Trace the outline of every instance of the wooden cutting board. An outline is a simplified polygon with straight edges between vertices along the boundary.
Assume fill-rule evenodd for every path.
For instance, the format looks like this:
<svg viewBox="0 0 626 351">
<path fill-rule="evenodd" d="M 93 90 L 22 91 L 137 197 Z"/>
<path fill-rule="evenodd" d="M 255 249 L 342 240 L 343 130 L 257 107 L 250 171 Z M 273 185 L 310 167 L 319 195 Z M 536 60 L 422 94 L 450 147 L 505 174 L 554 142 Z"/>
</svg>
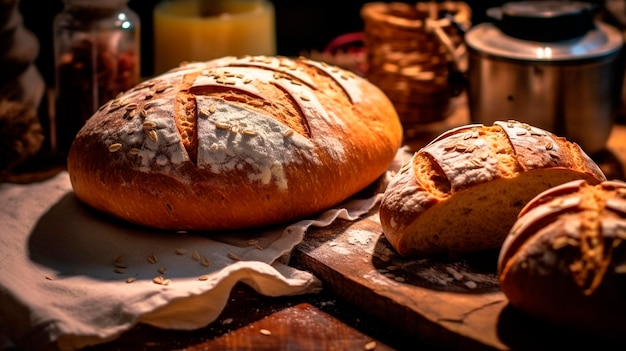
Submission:
<svg viewBox="0 0 626 351">
<path fill-rule="evenodd" d="M 294 264 L 314 273 L 324 282 L 326 289 L 330 289 L 347 302 L 379 319 L 381 324 L 404 332 L 419 341 L 439 349 L 452 350 L 523 350 L 601 348 L 604 343 L 607 348 L 611 345 L 611 340 L 596 340 L 577 333 L 546 325 L 523 315 L 511 307 L 500 290 L 496 275 L 497 251 L 485 252 L 460 259 L 408 259 L 400 257 L 389 244 L 382 233 L 377 207 L 360 220 L 353 222 L 339 220 L 330 227 L 310 229 L 304 240 L 296 249 L 293 255 Z M 626 126 L 616 126 L 608 145 L 607 153 L 594 157 L 610 179 L 624 179 L 624 161 L 626 157 Z"/>
<path fill-rule="evenodd" d="M 296 264 L 310 270 L 324 281 L 325 286 L 350 303 L 372 314 L 383 323 L 412 335 L 421 342 L 433 343 L 444 348 L 475 349 L 487 348 L 508 349 L 497 334 L 498 317 L 508 302 L 500 291 L 495 273 L 495 253 L 491 252 L 471 260 L 410 260 L 399 257 L 383 237 L 376 209 L 367 216 L 356 222 L 340 221 L 330 227 L 310 229 L 303 243 L 298 246 L 294 256 Z"/>
</svg>

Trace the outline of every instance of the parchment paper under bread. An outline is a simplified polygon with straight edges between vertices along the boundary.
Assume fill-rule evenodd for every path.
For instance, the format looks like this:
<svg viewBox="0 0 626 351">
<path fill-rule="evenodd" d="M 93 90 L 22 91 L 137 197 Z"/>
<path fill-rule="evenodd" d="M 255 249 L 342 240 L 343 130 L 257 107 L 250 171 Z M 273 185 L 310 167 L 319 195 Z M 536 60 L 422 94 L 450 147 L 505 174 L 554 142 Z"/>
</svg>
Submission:
<svg viewBox="0 0 626 351">
<path fill-rule="evenodd" d="M 247 284 L 261 294 L 269 296 L 284 296 L 319 292 L 323 285 L 314 275 L 287 265 L 290 253 L 311 226 L 327 226 L 337 219 L 355 220 L 372 209 L 380 201 L 381 193 L 362 199 L 351 199 L 315 218 L 273 228 L 226 233 L 202 233 L 168 232 L 133 226 L 95 211 L 80 203 L 73 193 L 67 172 L 62 172 L 47 181 L 25 185 L 0 184 L 0 321 L 0 348 L 15 347 L 26 350 L 39 350 L 56 341 L 61 350 L 71 350 L 112 340 L 138 323 L 171 329 L 194 329 L 203 327 L 217 319 L 225 306 L 232 288 L 238 281 Z M 397 159 L 380 181 L 383 185 L 402 163 Z M 406 153 L 399 149 L 398 155 Z"/>
</svg>

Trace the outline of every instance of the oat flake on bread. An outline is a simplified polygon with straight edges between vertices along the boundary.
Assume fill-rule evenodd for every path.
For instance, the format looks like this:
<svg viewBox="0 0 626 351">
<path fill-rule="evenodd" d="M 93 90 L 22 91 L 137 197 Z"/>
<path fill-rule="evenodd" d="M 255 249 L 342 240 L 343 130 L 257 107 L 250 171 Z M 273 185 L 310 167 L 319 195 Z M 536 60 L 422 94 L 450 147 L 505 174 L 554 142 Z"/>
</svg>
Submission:
<svg viewBox="0 0 626 351">
<path fill-rule="evenodd" d="M 417 152 L 412 157 L 391 180 L 385 191 L 379 212 L 383 233 L 390 243 L 402 256 L 414 256 L 461 255 L 500 247 L 524 205 L 536 195 L 549 188 L 572 180 L 583 179 L 592 184 L 597 184 L 607 179 L 597 164 L 576 144 L 554 134 L 527 124 L 511 121 L 497 121 L 491 126 L 472 124 L 455 128 L 443 133 Z"/>
<path fill-rule="evenodd" d="M 226 57 L 206 62 L 185 63 L 170 71 L 147 80 L 102 106 L 86 123 L 76 136 L 68 155 L 68 170 L 74 191 L 80 200 L 97 209 L 136 224 L 165 229 L 188 230 L 219 230 L 249 228 L 283 223 L 318 213 L 339 203 L 371 184 L 387 170 L 402 143 L 402 128 L 393 105 L 379 88 L 351 72 L 310 59 L 265 56 Z"/>
</svg>

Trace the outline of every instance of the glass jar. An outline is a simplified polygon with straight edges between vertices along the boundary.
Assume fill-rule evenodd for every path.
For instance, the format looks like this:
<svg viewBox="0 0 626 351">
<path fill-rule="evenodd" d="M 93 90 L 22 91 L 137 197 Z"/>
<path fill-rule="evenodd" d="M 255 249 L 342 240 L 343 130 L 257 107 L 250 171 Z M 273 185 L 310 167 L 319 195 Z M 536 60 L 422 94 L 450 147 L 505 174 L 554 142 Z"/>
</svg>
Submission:
<svg viewBox="0 0 626 351">
<path fill-rule="evenodd" d="M 96 112 L 99 107 L 122 92 L 131 88 L 139 82 L 140 74 L 140 20 L 137 14 L 128 7 L 128 0 L 110 0 L 104 1 L 82 0 L 64 0 L 64 9 L 53 20 L 55 70 L 55 112 L 52 136 L 52 147 L 56 152 L 67 153 L 76 134 L 88 119 Z"/>
</svg>

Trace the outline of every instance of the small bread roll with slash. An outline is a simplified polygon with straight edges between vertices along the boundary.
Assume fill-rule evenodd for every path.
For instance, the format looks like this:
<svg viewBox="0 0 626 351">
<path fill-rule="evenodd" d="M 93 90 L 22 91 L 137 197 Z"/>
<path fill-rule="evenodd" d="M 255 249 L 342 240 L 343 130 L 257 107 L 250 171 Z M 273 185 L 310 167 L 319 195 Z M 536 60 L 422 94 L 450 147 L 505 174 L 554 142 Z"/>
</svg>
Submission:
<svg viewBox="0 0 626 351">
<path fill-rule="evenodd" d="M 498 260 L 498 276 L 502 290 L 512 306 L 523 313 L 554 325 L 583 332 L 598 337 L 623 337 L 623 332 L 626 328 L 626 205 L 626 181 L 612 180 L 593 185 L 584 180 L 576 180 L 552 188 L 536 196 L 521 211 L 518 219 L 503 243 Z"/>
</svg>

